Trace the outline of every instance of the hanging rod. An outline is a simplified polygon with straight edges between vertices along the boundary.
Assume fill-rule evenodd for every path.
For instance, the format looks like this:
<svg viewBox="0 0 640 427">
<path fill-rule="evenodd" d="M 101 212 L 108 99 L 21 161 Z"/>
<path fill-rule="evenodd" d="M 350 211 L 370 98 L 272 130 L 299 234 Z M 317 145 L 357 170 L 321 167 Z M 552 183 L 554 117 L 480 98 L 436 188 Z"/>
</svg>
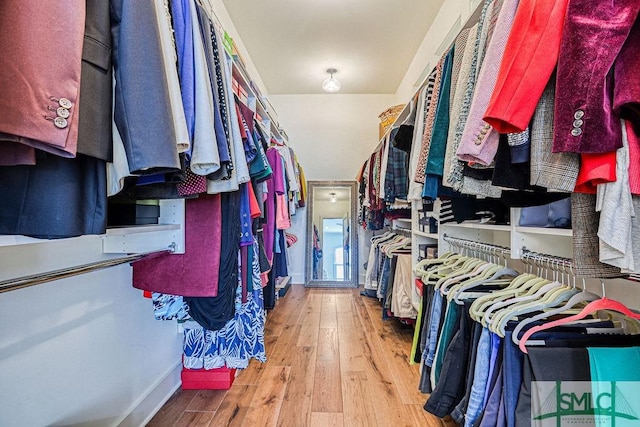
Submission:
<svg viewBox="0 0 640 427">
<path fill-rule="evenodd" d="M 405 236 L 406 237 L 411 237 L 411 229 L 406 228 L 397 226 L 394 226 L 389 230 L 396 234 Z"/>
<path fill-rule="evenodd" d="M 0 282 L 0 293 L 7 292 L 37 285 L 48 282 L 62 279 L 95 271 L 127 263 L 135 262 L 145 258 L 149 258 L 169 253 L 173 253 L 177 247 L 174 242 L 166 249 L 158 250 L 121 257 L 113 259 L 99 261 L 72 267 L 11 279 Z"/>
<path fill-rule="evenodd" d="M 454 246 L 470 249 L 482 252 L 493 255 L 499 254 L 505 256 L 510 255 L 511 251 L 509 248 L 501 246 L 465 239 L 450 236 L 443 234 L 443 240 L 449 243 Z"/>
<path fill-rule="evenodd" d="M 521 261 L 525 262 L 532 262 L 532 263 L 549 269 L 556 270 L 562 269 L 564 272 L 567 268 L 572 269 L 574 265 L 572 259 L 547 254 L 530 251 L 523 247 L 521 253 Z"/>
</svg>

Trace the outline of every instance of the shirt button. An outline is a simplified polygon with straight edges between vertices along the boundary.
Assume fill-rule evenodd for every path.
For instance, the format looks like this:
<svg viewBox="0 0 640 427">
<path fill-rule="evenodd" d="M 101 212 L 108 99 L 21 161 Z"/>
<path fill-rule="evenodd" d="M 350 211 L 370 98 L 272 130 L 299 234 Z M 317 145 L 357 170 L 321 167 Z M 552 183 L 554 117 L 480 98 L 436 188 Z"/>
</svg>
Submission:
<svg viewBox="0 0 640 427">
<path fill-rule="evenodd" d="M 69 109 L 72 107 L 72 104 L 70 100 L 66 98 L 60 98 L 58 102 L 60 106 L 64 108 Z"/>
<path fill-rule="evenodd" d="M 66 119 L 62 117 L 56 117 L 53 121 L 55 126 L 60 129 L 63 129 L 67 127 L 68 123 Z"/>
<path fill-rule="evenodd" d="M 576 137 L 582 134 L 582 130 L 579 128 L 573 128 L 571 132 L 571 134 L 575 137 Z"/>
<path fill-rule="evenodd" d="M 574 120 L 573 125 L 574 127 L 578 128 L 582 126 L 584 122 L 582 121 L 584 120 L 578 119 L 576 120 Z"/>
<path fill-rule="evenodd" d="M 56 110 L 58 116 L 66 119 L 67 118 L 68 118 L 70 114 L 68 109 L 63 107 L 58 107 Z"/>
<path fill-rule="evenodd" d="M 574 114 L 574 118 L 577 119 L 581 119 L 584 115 L 585 114 L 583 110 L 577 110 Z"/>
</svg>

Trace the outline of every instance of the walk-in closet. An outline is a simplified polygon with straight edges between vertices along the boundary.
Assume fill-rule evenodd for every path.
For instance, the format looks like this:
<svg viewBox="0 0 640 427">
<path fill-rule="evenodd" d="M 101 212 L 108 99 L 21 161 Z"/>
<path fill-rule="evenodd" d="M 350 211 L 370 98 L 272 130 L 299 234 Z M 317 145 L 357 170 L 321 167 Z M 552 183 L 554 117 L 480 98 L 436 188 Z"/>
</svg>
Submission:
<svg viewBox="0 0 640 427">
<path fill-rule="evenodd" d="M 640 3 L 636 0 L 409 0 L 405 1 L 63 0 L 56 2 L 0 1 L 0 303 L 0 427 L 83 426 L 344 426 L 515 427 L 640 425 L 640 33 Z"/>
</svg>

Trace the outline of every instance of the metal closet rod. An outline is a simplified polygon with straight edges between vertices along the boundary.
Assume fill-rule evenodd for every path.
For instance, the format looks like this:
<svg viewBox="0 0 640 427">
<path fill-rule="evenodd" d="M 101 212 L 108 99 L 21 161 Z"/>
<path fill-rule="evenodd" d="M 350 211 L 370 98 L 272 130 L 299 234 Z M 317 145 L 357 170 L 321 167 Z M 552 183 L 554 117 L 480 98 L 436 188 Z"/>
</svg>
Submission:
<svg viewBox="0 0 640 427">
<path fill-rule="evenodd" d="M 411 229 L 407 229 L 402 227 L 392 227 L 390 231 L 396 234 L 405 236 L 406 237 L 411 237 Z"/>
<path fill-rule="evenodd" d="M 509 248 L 501 246 L 471 240 L 454 237 L 444 234 L 442 239 L 454 246 L 480 251 L 489 254 L 493 254 L 510 255 L 511 251 Z"/>
<path fill-rule="evenodd" d="M 173 243 L 166 249 L 141 253 L 118 258 L 100 261 L 38 274 L 11 279 L 0 282 L 0 293 L 2 293 L 33 286 L 52 281 L 58 280 L 99 270 L 127 263 L 135 262 L 142 259 L 175 252 L 176 245 Z"/>
<path fill-rule="evenodd" d="M 521 261 L 525 262 L 529 262 L 543 267 L 558 270 L 556 269 L 562 268 L 563 270 L 567 268 L 572 269 L 573 267 L 573 263 L 572 259 L 547 254 L 530 251 L 525 248 L 522 248 L 521 255 Z"/>
</svg>

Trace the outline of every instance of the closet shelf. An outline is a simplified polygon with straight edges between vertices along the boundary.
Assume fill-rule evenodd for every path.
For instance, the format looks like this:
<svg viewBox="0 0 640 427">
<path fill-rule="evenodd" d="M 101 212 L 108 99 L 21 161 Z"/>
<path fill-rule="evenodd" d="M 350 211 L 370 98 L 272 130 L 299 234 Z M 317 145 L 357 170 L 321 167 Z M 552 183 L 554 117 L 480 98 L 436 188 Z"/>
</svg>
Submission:
<svg viewBox="0 0 640 427">
<path fill-rule="evenodd" d="M 397 218 L 392 221 L 394 221 L 406 223 L 410 223 L 412 222 L 411 218 Z"/>
<path fill-rule="evenodd" d="M 463 222 L 463 223 L 450 223 L 440 224 L 442 226 L 457 228 L 479 229 L 484 230 L 498 231 L 511 232 L 511 226 L 507 225 L 486 224 L 478 223 Z"/>
<path fill-rule="evenodd" d="M 2 235 L 0 238 L 0 247 L 5 246 L 14 246 L 34 244 L 45 243 L 49 241 L 48 239 L 41 239 L 29 237 L 21 235 Z"/>
<path fill-rule="evenodd" d="M 164 231 L 171 230 L 177 230 L 181 229 L 181 224 L 151 224 L 153 225 L 130 226 L 126 226 L 110 228 L 106 230 L 106 236 L 118 236 L 134 234 Z"/>
<path fill-rule="evenodd" d="M 429 238 L 437 240 L 439 238 L 438 233 L 430 233 L 424 232 L 417 230 L 413 230 L 412 233 L 418 236 Z"/>
<path fill-rule="evenodd" d="M 532 227 L 516 226 L 514 230 L 517 232 L 525 234 L 530 234 L 549 235 L 556 236 L 571 237 L 573 234 L 571 229 L 550 228 L 536 227 Z"/>
</svg>

